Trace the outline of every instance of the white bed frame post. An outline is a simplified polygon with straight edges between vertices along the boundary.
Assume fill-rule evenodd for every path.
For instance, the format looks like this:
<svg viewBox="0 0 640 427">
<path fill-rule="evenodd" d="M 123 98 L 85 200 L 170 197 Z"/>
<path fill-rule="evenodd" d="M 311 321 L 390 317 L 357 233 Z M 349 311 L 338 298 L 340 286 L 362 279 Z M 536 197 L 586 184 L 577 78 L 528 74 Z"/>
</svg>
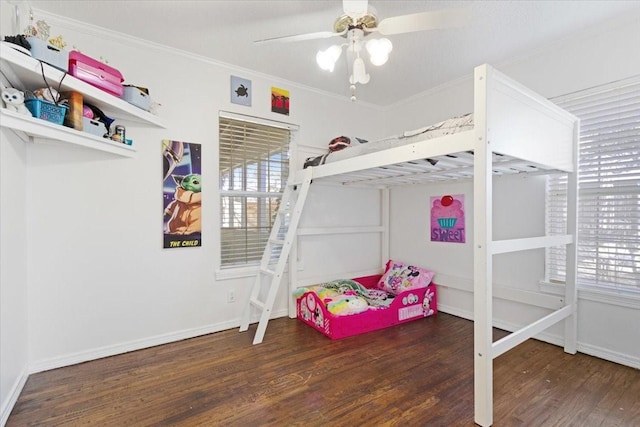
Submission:
<svg viewBox="0 0 640 427">
<path fill-rule="evenodd" d="M 475 68 L 474 75 L 475 82 L 474 109 L 475 114 L 474 185 L 474 238 L 473 242 L 474 248 L 474 406 L 475 422 L 482 426 L 490 426 L 493 421 L 493 368 L 492 345 L 492 254 L 489 247 L 492 239 L 492 152 L 490 146 L 490 135 L 487 123 L 490 115 L 487 84 L 491 81 L 488 74 L 491 70 L 487 65 Z"/>
<path fill-rule="evenodd" d="M 545 99 L 486 65 L 476 67 L 474 74 L 474 221 L 474 412 L 475 423 L 485 427 L 493 424 L 493 359 L 564 319 L 565 333 L 565 352 L 575 354 L 577 347 L 577 295 L 576 291 L 577 269 L 577 191 L 579 122 L 575 117 L 552 105 Z M 492 179 L 494 151 L 551 166 L 568 174 L 568 202 L 566 235 L 546 235 L 542 237 L 493 241 L 492 224 Z M 551 313 L 494 342 L 492 305 L 493 289 L 492 255 L 543 248 L 565 244 L 566 250 L 566 279 L 564 305 Z M 505 121 L 506 116 L 517 121 L 519 127 L 509 128 L 510 123 Z"/>
<path fill-rule="evenodd" d="M 295 285 L 298 281 L 298 248 L 299 240 L 297 234 L 292 241 L 289 257 L 288 268 L 288 280 L 289 284 L 288 288 L 288 317 L 294 320 L 297 316 L 296 307 L 296 301 L 293 292 L 295 289 Z"/>
<path fill-rule="evenodd" d="M 383 230 L 380 237 L 381 241 L 380 266 L 383 271 L 385 264 L 390 258 L 390 208 L 391 204 L 390 197 L 390 190 L 387 186 L 380 189 L 382 206 L 381 215 L 381 224 Z"/>
<path fill-rule="evenodd" d="M 573 236 L 573 241 L 566 246 L 566 257 L 565 298 L 565 306 L 571 306 L 571 315 L 565 319 L 565 335 L 564 352 L 574 354 L 577 352 L 577 305 L 578 301 L 577 296 L 577 257 L 578 235 L 578 194 L 579 146 L 580 124 L 578 120 L 574 126 L 574 149 L 573 158 L 574 170 L 568 173 L 567 204 L 567 228 L 566 233 Z"/>
</svg>

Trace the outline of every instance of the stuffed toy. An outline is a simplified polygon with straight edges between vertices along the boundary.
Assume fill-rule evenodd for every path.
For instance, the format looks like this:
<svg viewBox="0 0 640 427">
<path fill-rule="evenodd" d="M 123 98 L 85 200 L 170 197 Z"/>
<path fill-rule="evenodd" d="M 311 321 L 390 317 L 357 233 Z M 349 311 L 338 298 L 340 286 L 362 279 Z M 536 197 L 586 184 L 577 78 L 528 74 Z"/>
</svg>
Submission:
<svg viewBox="0 0 640 427">
<path fill-rule="evenodd" d="M 332 299 L 327 302 L 327 310 L 332 314 L 338 316 L 348 315 L 360 313 L 367 310 L 369 306 L 364 298 L 353 295 L 341 295 Z"/>
<path fill-rule="evenodd" d="M 316 294 L 317 294 L 320 299 L 320 300 L 324 301 L 327 299 L 332 299 L 340 295 L 341 295 L 337 290 L 324 288 L 325 287 L 320 287 L 317 289 L 315 289 Z"/>
<path fill-rule="evenodd" d="M 33 92 L 34 97 L 43 100 L 53 103 L 57 103 L 60 99 L 60 94 L 56 89 L 50 88 L 41 88 L 34 91 Z"/>
<path fill-rule="evenodd" d="M 340 151 L 341 150 L 350 146 L 350 142 L 351 142 L 350 138 L 345 136 L 340 136 L 333 139 L 329 142 L 329 148 L 330 152 Z"/>
<path fill-rule="evenodd" d="M 27 108 L 24 104 L 24 93 L 14 88 L 2 88 L 2 99 L 6 105 L 6 108 L 11 111 L 14 111 L 21 114 L 32 116 L 31 112 Z"/>
</svg>

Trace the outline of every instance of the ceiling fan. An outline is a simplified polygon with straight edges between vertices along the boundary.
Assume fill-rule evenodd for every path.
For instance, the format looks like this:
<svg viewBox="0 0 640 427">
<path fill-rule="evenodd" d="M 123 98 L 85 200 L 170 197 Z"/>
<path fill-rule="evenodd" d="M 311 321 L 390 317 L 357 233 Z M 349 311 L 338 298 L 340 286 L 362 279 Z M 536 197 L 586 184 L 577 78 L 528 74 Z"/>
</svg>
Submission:
<svg viewBox="0 0 640 427">
<path fill-rule="evenodd" d="M 367 84 L 370 78 L 365 69 L 365 65 L 361 55 L 364 45 L 369 54 L 371 63 L 376 66 L 385 64 L 392 49 L 392 43 L 386 38 L 368 40 L 365 44 L 365 38 L 374 33 L 378 33 L 383 36 L 430 30 L 462 27 L 470 21 L 470 10 L 466 8 L 457 8 L 436 10 L 386 18 L 379 21 L 374 8 L 369 5 L 367 0 L 343 0 L 343 14 L 336 19 L 333 25 L 333 31 L 325 31 L 269 38 L 255 41 L 256 44 L 279 42 L 291 42 L 330 38 L 339 36 L 348 40 L 344 43 L 334 45 L 317 53 L 316 59 L 320 68 L 332 72 L 336 63 L 342 52 L 342 48 L 346 46 L 349 68 L 349 78 L 352 102 L 356 100 L 355 93 L 355 84 Z"/>
</svg>

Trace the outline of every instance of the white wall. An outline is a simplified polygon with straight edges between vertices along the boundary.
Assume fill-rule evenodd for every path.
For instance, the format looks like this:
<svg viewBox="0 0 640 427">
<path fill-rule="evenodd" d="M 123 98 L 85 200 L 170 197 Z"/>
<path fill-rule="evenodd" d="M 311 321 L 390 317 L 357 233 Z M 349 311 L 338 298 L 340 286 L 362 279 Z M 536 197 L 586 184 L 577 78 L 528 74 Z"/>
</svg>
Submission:
<svg viewBox="0 0 640 427">
<path fill-rule="evenodd" d="M 163 104 L 158 113 L 168 126 L 165 130 L 127 123 L 127 136 L 134 139 L 137 155 L 131 159 L 62 144 L 27 146 L 2 128 L 1 166 L 2 274 L 2 416 L 9 416 L 12 391 L 20 392 L 26 374 L 238 326 L 254 277 L 216 272 L 219 258 L 218 176 L 218 112 L 224 110 L 299 125 L 295 141 L 325 151 L 329 140 L 352 130 L 362 134 L 383 135 L 381 110 L 267 76 L 135 40 L 53 16 L 43 15 L 54 34 L 62 34 L 66 41 L 94 58 L 104 57 L 124 74 L 127 83 L 149 87 L 153 99 Z M 203 144 L 203 247 L 162 250 L 162 216 L 161 139 L 173 139 Z M 230 75 L 253 80 L 252 108 L 230 104 Z M 272 86 L 289 89 L 291 98 L 290 117 L 270 112 L 270 91 Z M 378 248 L 360 248 L 371 269 L 379 266 Z M 284 285 L 273 313 L 287 315 L 288 291 Z M 11 34 L 8 4 L 2 1 L 3 34 Z M 236 303 L 227 303 L 228 289 L 236 292 Z M 346 268 L 349 264 L 345 258 L 337 260 Z"/>
<path fill-rule="evenodd" d="M 640 74 L 640 56 L 636 53 L 640 36 L 640 15 L 636 13 L 557 42 L 553 45 L 502 64 L 492 64 L 501 71 L 547 97 L 553 97 Z M 473 215 L 471 183 L 409 187 L 391 191 L 392 206 L 391 255 L 430 267 L 438 272 L 434 280 L 440 284 L 439 303 L 443 310 L 469 318 L 473 317 L 472 282 L 473 271 L 471 246 L 428 242 L 429 197 L 446 194 L 465 194 L 468 200 L 466 213 L 469 220 Z M 579 296 L 579 326 L 578 331 L 579 351 L 640 368 L 640 330 L 627 326 L 640 323 L 640 302 L 580 291 Z M 494 178 L 494 238 L 499 239 L 544 235 L 544 178 Z M 472 74 L 466 78 L 448 84 L 396 107 L 392 115 L 398 118 L 394 125 L 410 129 L 420 127 L 424 117 L 433 122 L 472 111 Z M 543 274 L 544 251 L 528 251 L 494 257 L 494 281 L 496 285 L 507 285 L 537 292 Z M 544 315 L 545 311 L 497 300 L 494 307 L 495 325 L 512 330 Z M 562 343 L 562 326 L 557 324 L 539 337 L 551 342 Z M 466 236 L 473 236 L 472 224 L 470 220 Z M 416 211 L 405 208 L 410 204 L 416 207 Z M 417 232 L 422 234 L 422 239 L 414 239 Z"/>
<path fill-rule="evenodd" d="M 133 137 L 138 151 L 136 159 L 120 159 L 94 152 L 62 147 L 32 147 L 28 168 L 32 177 L 28 203 L 30 294 L 30 365 L 37 370 L 127 349 L 237 326 L 252 281 L 250 277 L 221 281 L 215 279 L 219 249 L 217 174 L 217 116 L 220 109 L 293 123 L 300 126 L 296 141 L 324 147 L 339 129 L 349 129 L 352 122 L 362 123 L 376 111 L 365 106 L 321 94 L 271 78 L 158 47 L 78 27 L 49 18 L 50 25 L 88 55 L 106 58 L 123 73 L 127 82 L 149 87 L 153 98 L 161 103 L 160 116 L 167 122 L 167 129 L 146 129 L 129 125 L 126 133 Z M 160 142 L 164 137 L 202 144 L 203 183 L 203 247 L 168 250 L 162 249 L 162 217 L 160 167 Z M 229 82 L 232 74 L 253 80 L 252 108 L 231 104 Z M 289 117 L 270 112 L 270 89 L 272 85 L 290 89 L 291 113 Z M 286 286 L 274 310 L 286 311 Z M 236 290 L 237 303 L 226 302 L 227 289 Z"/>
<path fill-rule="evenodd" d="M 0 396 L 1 410 L 0 425 L 4 424 L 8 411 L 16 400 L 27 378 L 28 370 L 28 341 L 27 326 L 28 322 L 27 285 L 27 238 L 26 199 L 28 175 L 26 165 L 27 158 L 25 144 L 8 130 L 0 129 L 0 203 L 0 363 L 1 367 L 0 386 Z"/>
<path fill-rule="evenodd" d="M 323 149 L 331 138 L 343 134 L 371 138 L 471 111 L 470 78 L 394 107 L 390 113 L 342 100 L 266 76 L 198 58 L 51 17 L 45 17 L 54 31 L 91 56 L 104 57 L 123 72 L 128 82 L 149 87 L 153 98 L 163 104 L 160 113 L 168 129 L 151 129 L 128 124 L 128 132 L 138 150 L 136 158 L 125 159 L 98 152 L 62 146 L 24 146 L 2 130 L 0 177 L 2 244 L 0 253 L 2 302 L 2 382 L 2 411 L 10 404 L 12 390 L 20 389 L 25 370 L 34 372 L 169 341 L 237 326 L 251 283 L 250 276 L 223 280 L 216 270 L 219 251 L 217 180 L 217 115 L 220 109 L 299 124 L 297 142 Z M 506 64 L 495 64 L 499 69 L 549 97 L 640 72 L 640 58 L 621 47 L 640 37 L 638 21 L 629 18 L 600 32 L 567 41 Z M 166 138 L 203 144 L 204 203 L 203 247 L 175 250 L 162 250 L 162 221 L 160 140 Z M 392 192 L 392 255 L 432 267 L 442 274 L 468 279 L 471 275 L 469 244 L 453 248 L 455 258 L 445 257 L 438 246 L 427 243 L 427 212 L 424 204 L 413 210 L 399 208 L 442 192 L 471 194 L 469 183 L 443 187 L 412 187 Z M 640 338 L 623 326 L 639 322 L 638 309 L 610 309 L 592 301 L 581 301 L 580 350 L 638 363 L 637 349 L 631 348 Z M 530 204 L 518 211 L 524 227 L 516 233 L 537 233 L 542 228 L 542 183 L 541 179 L 497 181 L 496 211 L 508 216 L 512 198 L 521 197 Z M 510 261 L 496 267 L 496 280 L 507 281 L 517 274 L 523 276 L 522 287 L 534 287 L 541 276 L 539 264 L 518 259 L 518 272 L 510 268 Z M 229 102 L 229 79 L 231 74 L 253 80 L 253 107 L 235 106 Z M 271 85 L 290 89 L 292 101 L 290 118 L 269 112 L 269 92 Z M 470 314 L 470 296 L 465 292 L 442 288 L 440 302 L 452 312 Z M 323 253 L 322 242 L 313 242 L 303 249 L 302 260 L 307 274 L 320 270 L 324 260 L 304 254 Z M 317 211 L 303 220 L 308 227 L 335 214 L 335 207 L 313 198 Z M 365 268 L 377 268 L 380 250 L 366 247 L 358 262 Z M 504 324 L 521 323 L 510 306 L 498 306 L 495 313 Z M 274 311 L 285 316 L 287 296 L 284 286 Z M 336 271 L 352 268 L 348 257 L 335 257 Z M 369 192 L 359 200 L 375 206 L 379 196 Z M 228 289 L 235 289 L 238 303 L 225 303 Z M 352 222 L 358 213 L 350 207 L 342 216 Z M 376 223 L 379 211 L 366 215 L 366 222 Z M 2 3 L 3 24 L 6 28 L 6 2 Z M 340 197 L 353 203 L 349 189 Z M 554 329 L 549 339 L 555 340 L 562 332 Z M 423 226 L 425 239 L 414 239 Z M 14 182 L 14 176 L 26 177 L 21 184 Z M 511 232 L 497 225 L 496 233 Z M 608 310 L 606 319 L 598 310 Z"/>
<path fill-rule="evenodd" d="M 28 377 L 28 308 L 27 285 L 27 221 L 26 200 L 28 188 L 27 146 L 15 133 L 0 127 L 0 426 L 4 424 Z M 9 13 L 5 13 L 4 4 L 0 18 L 0 34 L 6 34 L 5 29 L 10 27 Z M 0 77 L 3 84 L 7 85 L 5 78 Z"/>
</svg>

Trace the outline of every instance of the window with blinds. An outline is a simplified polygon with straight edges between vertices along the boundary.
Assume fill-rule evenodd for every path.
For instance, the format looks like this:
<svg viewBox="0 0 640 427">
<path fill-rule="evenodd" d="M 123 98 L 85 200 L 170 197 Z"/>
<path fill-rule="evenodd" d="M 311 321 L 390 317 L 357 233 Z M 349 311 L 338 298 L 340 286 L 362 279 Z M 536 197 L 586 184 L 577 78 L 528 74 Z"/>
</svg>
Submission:
<svg viewBox="0 0 640 427">
<path fill-rule="evenodd" d="M 578 251 L 578 285 L 640 293 L 640 75 L 638 77 L 554 99 L 556 103 L 581 119 L 579 152 Z M 546 199 L 547 229 L 548 234 L 565 234 L 567 175 L 549 177 Z M 563 248 L 549 248 L 546 254 L 548 280 L 561 282 L 565 281 L 565 261 Z"/>
<path fill-rule="evenodd" d="M 285 187 L 289 171 L 289 147 L 291 135 L 290 129 L 276 126 L 220 116 L 219 121 L 219 158 L 221 209 L 221 266 L 226 267 L 255 264 L 260 261 Z"/>
</svg>

